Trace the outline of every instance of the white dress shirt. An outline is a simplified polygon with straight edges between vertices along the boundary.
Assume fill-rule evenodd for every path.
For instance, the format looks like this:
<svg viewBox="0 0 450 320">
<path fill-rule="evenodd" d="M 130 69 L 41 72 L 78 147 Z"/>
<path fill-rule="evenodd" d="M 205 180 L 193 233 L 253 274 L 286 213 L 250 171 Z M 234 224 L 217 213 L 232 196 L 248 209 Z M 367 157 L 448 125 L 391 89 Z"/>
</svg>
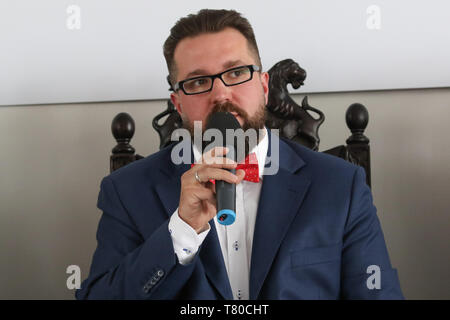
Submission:
<svg viewBox="0 0 450 320">
<path fill-rule="evenodd" d="M 256 183 L 244 180 L 236 186 L 236 219 L 234 223 L 228 226 L 221 225 L 217 222 L 217 218 L 213 218 L 214 221 L 230 284 L 233 294 L 235 300 L 249 300 L 249 278 L 253 237 L 257 211 L 261 188 L 264 169 L 268 146 L 268 137 L 267 130 L 265 127 L 264 136 L 257 146 L 250 151 L 255 152 L 258 161 L 260 182 Z M 169 222 L 169 231 L 171 235 L 175 252 L 180 263 L 184 265 L 190 263 L 210 230 L 209 225 L 207 230 L 199 234 L 189 225 L 180 218 L 177 209 L 172 215 Z M 195 162 L 198 162 L 201 157 L 200 153 L 194 145 L 193 149 Z"/>
</svg>

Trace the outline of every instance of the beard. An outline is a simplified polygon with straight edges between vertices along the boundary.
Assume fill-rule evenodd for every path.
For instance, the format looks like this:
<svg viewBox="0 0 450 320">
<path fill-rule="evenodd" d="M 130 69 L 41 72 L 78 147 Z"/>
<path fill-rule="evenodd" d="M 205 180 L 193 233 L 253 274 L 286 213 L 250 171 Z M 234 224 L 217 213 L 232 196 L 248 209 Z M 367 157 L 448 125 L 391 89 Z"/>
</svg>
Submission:
<svg viewBox="0 0 450 320">
<path fill-rule="evenodd" d="M 243 121 L 242 128 L 245 133 L 250 129 L 255 130 L 256 134 L 256 144 L 264 137 L 260 133 L 260 129 L 264 128 L 266 117 L 265 109 L 264 96 L 263 96 L 259 103 L 259 107 L 253 116 L 249 116 L 247 112 L 238 106 L 230 102 L 220 103 L 215 104 L 213 108 L 206 119 L 205 123 L 202 123 L 202 135 L 205 131 L 205 129 L 211 115 L 217 112 L 235 112 Z M 192 142 L 194 142 L 194 127 L 193 122 L 188 119 L 184 116 L 182 118 L 183 124 L 183 128 L 187 129 L 190 133 Z M 247 156 L 250 152 L 256 145 L 252 143 L 247 135 L 245 137 L 245 147 L 244 156 Z M 203 150 L 205 150 L 205 146 L 203 146 Z"/>
</svg>

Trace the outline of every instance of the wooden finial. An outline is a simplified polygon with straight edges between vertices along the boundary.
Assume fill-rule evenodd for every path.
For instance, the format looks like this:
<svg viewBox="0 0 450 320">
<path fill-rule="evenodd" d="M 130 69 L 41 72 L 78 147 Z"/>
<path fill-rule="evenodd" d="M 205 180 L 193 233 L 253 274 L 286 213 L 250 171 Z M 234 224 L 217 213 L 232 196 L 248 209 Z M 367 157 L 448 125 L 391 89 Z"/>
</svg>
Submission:
<svg viewBox="0 0 450 320">
<path fill-rule="evenodd" d="M 112 122 L 111 126 L 111 130 L 113 135 L 117 142 L 117 145 L 113 148 L 112 152 L 113 154 L 124 153 L 129 153 L 134 154 L 135 150 L 130 144 L 130 142 L 134 134 L 135 130 L 135 123 L 132 117 L 127 113 L 123 112 L 116 115 Z"/>
<path fill-rule="evenodd" d="M 363 143 L 368 144 L 369 140 L 364 134 L 364 130 L 366 129 L 369 119 L 369 114 L 365 106 L 359 103 L 355 103 L 350 105 L 346 112 L 346 122 L 348 127 L 352 133 L 352 134 L 346 141 L 347 144 L 359 143 Z"/>
</svg>

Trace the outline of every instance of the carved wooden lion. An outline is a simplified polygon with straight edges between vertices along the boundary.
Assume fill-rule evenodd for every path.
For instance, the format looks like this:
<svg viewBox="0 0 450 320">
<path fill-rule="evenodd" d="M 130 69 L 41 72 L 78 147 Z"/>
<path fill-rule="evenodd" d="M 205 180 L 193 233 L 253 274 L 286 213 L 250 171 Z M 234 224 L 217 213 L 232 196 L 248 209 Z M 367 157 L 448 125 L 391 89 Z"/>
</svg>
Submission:
<svg viewBox="0 0 450 320">
<path fill-rule="evenodd" d="M 290 96 L 286 85 L 290 83 L 295 90 L 303 85 L 306 78 L 306 71 L 299 66 L 296 62 L 291 59 L 281 60 L 268 71 L 270 76 L 269 85 L 269 97 L 267 107 L 267 114 L 266 125 L 270 128 L 279 128 L 281 137 L 282 136 L 300 143 L 312 149 L 317 151 L 319 146 L 320 140 L 318 134 L 318 129 L 325 119 L 324 115 L 321 111 L 310 106 L 306 96 L 303 100 L 301 106 L 296 103 Z M 310 115 L 309 111 L 315 112 L 318 115 L 317 119 Z"/>
</svg>

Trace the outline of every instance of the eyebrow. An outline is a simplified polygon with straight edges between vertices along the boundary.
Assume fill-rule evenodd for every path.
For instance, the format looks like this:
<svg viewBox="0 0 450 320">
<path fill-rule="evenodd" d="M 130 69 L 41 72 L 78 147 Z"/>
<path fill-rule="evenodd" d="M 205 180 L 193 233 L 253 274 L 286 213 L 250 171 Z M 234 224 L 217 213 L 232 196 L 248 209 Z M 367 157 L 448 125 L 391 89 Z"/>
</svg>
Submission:
<svg viewBox="0 0 450 320">
<path fill-rule="evenodd" d="M 230 60 L 232 61 L 228 61 L 223 64 L 223 67 L 226 71 L 226 69 L 241 65 L 244 65 L 244 62 L 240 60 Z M 204 75 L 208 75 L 208 72 L 203 69 L 197 69 L 191 72 L 186 75 L 186 79 L 197 76 Z"/>
</svg>

